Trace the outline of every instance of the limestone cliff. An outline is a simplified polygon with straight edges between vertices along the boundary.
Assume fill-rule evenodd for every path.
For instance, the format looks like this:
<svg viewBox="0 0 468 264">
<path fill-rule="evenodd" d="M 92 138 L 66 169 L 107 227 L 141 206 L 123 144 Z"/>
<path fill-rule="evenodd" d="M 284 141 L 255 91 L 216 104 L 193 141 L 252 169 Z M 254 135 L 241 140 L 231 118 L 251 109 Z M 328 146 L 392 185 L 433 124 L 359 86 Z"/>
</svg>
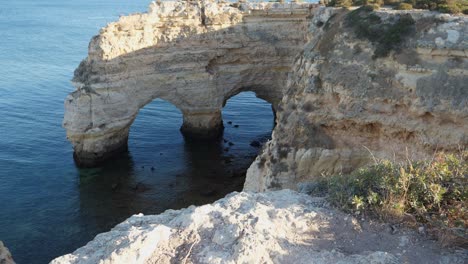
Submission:
<svg viewBox="0 0 468 264">
<path fill-rule="evenodd" d="M 245 190 L 260 191 L 285 188 L 300 189 L 302 185 L 323 174 L 347 173 L 372 161 L 373 157 L 398 160 L 430 158 L 435 151 L 456 151 L 468 145 L 468 16 L 459 17 L 421 11 L 365 11 L 359 14 L 339 9 L 322 8 L 315 12 L 308 32 L 310 41 L 295 62 L 287 83 L 287 91 L 278 108 L 277 123 L 272 139 L 248 170 Z M 385 29 L 382 34 L 391 34 L 387 36 L 366 36 L 366 19 L 373 19 L 373 23 Z M 401 38 L 399 45 L 388 45 L 393 41 L 397 37 Z M 409 21 L 403 30 L 401 21 Z M 349 23 L 350 18 L 354 19 L 353 23 Z"/>
<path fill-rule="evenodd" d="M 157 98 L 169 101 L 182 111 L 184 118 L 182 131 L 191 136 L 205 137 L 216 136 L 222 128 L 221 109 L 229 98 L 243 91 L 250 91 L 276 106 L 281 99 L 286 85 L 287 75 L 296 55 L 300 52 L 307 41 L 307 27 L 313 5 L 305 3 L 230 3 L 201 0 L 152 3 L 147 13 L 124 16 L 102 29 L 90 42 L 88 56 L 76 70 L 73 82 L 77 89 L 65 99 L 65 114 L 63 125 L 67 131 L 67 136 L 73 145 L 76 159 L 80 165 L 93 165 L 127 146 L 129 129 L 140 108 Z"/>
</svg>

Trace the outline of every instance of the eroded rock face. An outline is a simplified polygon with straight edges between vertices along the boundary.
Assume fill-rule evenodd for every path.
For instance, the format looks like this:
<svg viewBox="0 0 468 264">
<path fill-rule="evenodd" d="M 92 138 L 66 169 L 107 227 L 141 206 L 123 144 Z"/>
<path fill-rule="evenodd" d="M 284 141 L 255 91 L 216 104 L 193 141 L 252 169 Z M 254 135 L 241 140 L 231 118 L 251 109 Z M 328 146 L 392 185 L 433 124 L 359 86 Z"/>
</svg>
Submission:
<svg viewBox="0 0 468 264">
<path fill-rule="evenodd" d="M 430 241 L 418 241 L 418 237 L 411 233 L 391 235 L 383 226 L 372 226 L 358 221 L 353 217 L 327 208 L 322 199 L 315 198 L 288 190 L 274 192 L 260 193 L 234 193 L 212 204 L 175 211 L 169 210 L 160 215 L 149 216 L 135 215 L 115 227 L 112 231 L 98 235 L 94 240 L 73 253 L 53 260 L 52 264 L 81 263 L 218 263 L 346 263 L 463 263 L 466 257 L 466 252 L 445 255 L 435 243 Z"/>
<path fill-rule="evenodd" d="M 287 92 L 278 108 L 277 124 L 272 139 L 248 170 L 245 190 L 258 191 L 286 188 L 295 189 L 321 175 L 347 173 L 372 161 L 374 157 L 395 160 L 414 160 L 430 158 L 435 151 L 455 151 L 468 146 L 468 18 L 445 15 L 430 12 L 410 11 L 414 24 L 409 35 L 399 48 L 384 57 L 374 58 L 376 44 L 364 38 L 357 37 L 356 31 L 344 24 L 349 11 L 336 9 L 322 8 L 314 16 L 309 31 L 311 41 L 307 45 L 302 55 L 295 62 L 288 84 Z M 376 11 L 383 21 L 395 21 L 408 12 Z"/>
<path fill-rule="evenodd" d="M 182 131 L 193 136 L 207 137 L 217 135 L 222 128 L 221 109 L 229 98 L 243 91 L 253 91 L 260 97 L 276 106 L 282 98 L 288 74 L 295 57 L 302 49 L 307 40 L 308 18 L 314 5 L 295 3 L 282 4 L 278 3 L 218 3 L 211 0 L 187 1 L 152 3 L 147 13 L 120 17 L 119 21 L 110 24 L 91 40 L 88 56 L 75 71 L 74 84 L 77 90 L 69 95 L 65 102 L 65 114 L 63 125 L 67 131 L 67 136 L 73 145 L 76 159 L 80 165 L 92 165 L 120 150 L 126 148 L 129 129 L 139 110 L 148 103 L 157 98 L 169 101 L 181 110 L 184 117 Z"/>
<path fill-rule="evenodd" d="M 15 264 L 15 263 L 8 249 L 8 248 L 5 247 L 2 241 L 0 241 L 0 264 Z"/>
</svg>

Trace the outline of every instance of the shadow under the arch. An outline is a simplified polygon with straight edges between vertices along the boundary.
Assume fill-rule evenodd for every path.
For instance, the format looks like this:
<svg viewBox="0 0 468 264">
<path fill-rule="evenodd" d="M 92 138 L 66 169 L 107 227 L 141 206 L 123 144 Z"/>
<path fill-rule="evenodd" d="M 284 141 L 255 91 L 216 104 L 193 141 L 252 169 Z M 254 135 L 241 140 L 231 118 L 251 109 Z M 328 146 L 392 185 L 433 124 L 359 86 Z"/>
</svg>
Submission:
<svg viewBox="0 0 468 264">
<path fill-rule="evenodd" d="M 93 168 L 79 169 L 79 175 L 80 215 L 86 225 L 93 225 L 96 230 L 106 230 L 112 227 L 134 213 L 136 208 L 135 203 L 139 203 L 136 199 L 138 194 L 132 191 L 133 187 L 136 186 L 136 181 L 134 169 L 134 162 L 130 153 L 126 151 L 120 154 L 113 159 L 102 164 L 101 167 Z"/>
</svg>

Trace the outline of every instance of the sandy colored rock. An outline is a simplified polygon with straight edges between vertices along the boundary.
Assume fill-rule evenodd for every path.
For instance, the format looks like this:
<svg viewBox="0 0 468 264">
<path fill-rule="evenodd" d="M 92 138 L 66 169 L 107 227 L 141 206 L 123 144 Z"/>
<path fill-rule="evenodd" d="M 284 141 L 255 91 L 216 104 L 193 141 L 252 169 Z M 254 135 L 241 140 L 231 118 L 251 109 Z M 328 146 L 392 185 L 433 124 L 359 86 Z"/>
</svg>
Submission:
<svg viewBox="0 0 468 264">
<path fill-rule="evenodd" d="M 465 252 L 453 252 L 441 250 L 438 245 L 410 232 L 393 235 L 385 230 L 385 226 L 359 221 L 351 216 L 329 209 L 321 198 L 315 198 L 288 190 L 260 193 L 233 193 L 212 204 L 179 210 L 169 210 L 162 214 L 150 216 L 135 215 L 118 225 L 109 232 L 98 235 L 94 240 L 73 253 L 53 260 L 52 264 L 79 263 L 283 263 L 412 263 L 462 263 L 467 256 Z"/>
<path fill-rule="evenodd" d="M 306 45 L 303 53 L 296 60 L 287 84 L 287 93 L 278 107 L 277 122 L 271 141 L 265 145 L 263 152 L 249 168 L 244 190 L 257 191 L 286 188 L 297 189 L 300 184 L 310 182 L 322 175 L 346 174 L 379 158 L 400 161 L 430 159 L 436 151 L 456 152 L 468 146 L 468 18 L 464 16 L 454 16 L 425 11 L 398 11 L 382 10 L 374 12 L 384 21 L 396 20 L 409 13 L 415 22 L 410 35 L 405 39 L 400 48 L 383 57 L 373 58 L 376 45 L 364 38 L 358 38 L 353 29 L 344 25 L 348 12 L 341 9 L 322 8 L 315 11 L 309 31 L 311 41 Z"/>
<path fill-rule="evenodd" d="M 156 98 L 166 100 L 182 111 L 183 117 L 182 133 L 194 137 L 212 137 L 218 135 L 222 129 L 221 110 L 229 98 L 243 91 L 253 91 L 259 97 L 276 106 L 282 98 L 287 78 L 295 57 L 302 49 L 307 40 L 307 29 L 310 13 L 315 5 L 306 3 L 244 3 L 239 5 L 205 0 L 201 1 L 166 1 L 151 4 L 147 13 L 125 16 L 103 28 L 90 42 L 88 56 L 76 70 L 73 82 L 77 89 L 66 98 L 63 125 L 67 131 L 67 136 L 73 145 L 77 162 L 83 165 L 93 165 L 126 148 L 129 129 L 140 109 Z"/>
</svg>

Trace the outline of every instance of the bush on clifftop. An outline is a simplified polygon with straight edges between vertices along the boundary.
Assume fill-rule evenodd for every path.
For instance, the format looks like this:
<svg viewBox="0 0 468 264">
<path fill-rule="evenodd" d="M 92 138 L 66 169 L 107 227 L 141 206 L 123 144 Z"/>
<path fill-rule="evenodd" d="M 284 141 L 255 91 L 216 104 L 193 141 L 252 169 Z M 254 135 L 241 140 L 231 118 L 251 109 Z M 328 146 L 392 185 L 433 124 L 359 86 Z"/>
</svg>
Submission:
<svg viewBox="0 0 468 264">
<path fill-rule="evenodd" d="M 366 214 L 387 221 L 405 222 L 413 225 L 426 224 L 431 232 L 443 240 L 446 244 L 467 246 L 468 238 L 467 234 L 468 220 L 468 151 L 464 151 L 458 154 L 448 154 L 440 153 L 434 156 L 433 160 L 421 162 L 408 162 L 404 164 L 399 164 L 385 160 L 377 161 L 372 166 L 360 169 L 348 176 L 340 175 L 329 177 L 324 177 L 319 184 L 319 190 L 327 192 L 330 203 L 346 211 L 359 214 Z"/>
<path fill-rule="evenodd" d="M 401 3 L 394 9 L 401 10 L 409 10 L 413 9 L 413 6 L 411 4 L 405 3 Z"/>
<path fill-rule="evenodd" d="M 369 40 L 375 45 L 374 58 L 385 57 L 393 50 L 397 50 L 403 42 L 405 37 L 411 33 L 413 29 L 414 21 L 410 15 L 400 15 L 396 21 L 388 22 L 381 21 L 381 18 L 372 12 L 375 8 L 370 5 L 366 5 L 350 12 L 346 18 L 346 26 L 353 28 L 358 38 L 363 38 Z"/>
<path fill-rule="evenodd" d="M 323 0 L 323 3 L 328 6 L 341 7 L 360 6 L 367 5 L 371 4 L 380 6 L 384 5 L 393 6 L 397 9 L 403 10 L 416 9 L 426 9 L 440 12 L 445 13 L 460 14 L 461 13 L 468 14 L 468 0 Z"/>
</svg>

